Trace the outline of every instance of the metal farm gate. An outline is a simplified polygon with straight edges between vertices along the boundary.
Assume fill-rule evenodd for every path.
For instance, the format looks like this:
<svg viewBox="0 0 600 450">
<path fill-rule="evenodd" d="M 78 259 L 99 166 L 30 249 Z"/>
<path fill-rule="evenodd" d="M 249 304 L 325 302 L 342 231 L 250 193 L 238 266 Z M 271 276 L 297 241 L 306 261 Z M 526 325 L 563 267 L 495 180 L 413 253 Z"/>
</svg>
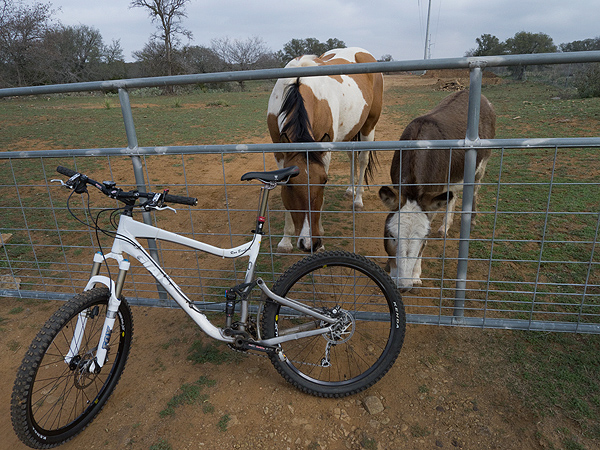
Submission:
<svg viewBox="0 0 600 450">
<path fill-rule="evenodd" d="M 480 140 L 477 133 L 483 68 L 489 67 L 600 62 L 600 52 L 568 53 L 422 60 L 290 69 L 276 69 L 123 80 L 21 88 L 0 89 L 0 97 L 5 97 L 96 91 L 118 91 L 128 147 L 0 152 L 0 296 L 37 299 L 66 300 L 84 287 L 91 267 L 91 254 L 99 249 L 93 232 L 71 219 L 66 207 L 67 193 L 52 182 L 57 164 L 83 171 L 96 179 L 114 179 L 123 188 L 134 185 L 140 190 L 169 187 L 172 193 L 199 197 L 199 206 L 156 215 L 144 212 L 144 221 L 158 223 L 210 243 L 227 246 L 244 242 L 253 223 L 257 189 L 239 181 L 240 169 L 232 170 L 232 161 L 240 158 L 245 171 L 274 169 L 273 152 L 327 148 L 334 153 L 334 160 L 342 161 L 344 176 L 333 175 L 327 185 L 324 219 L 327 249 L 341 248 L 362 253 L 383 265 L 387 259 L 383 246 L 383 225 L 388 212 L 379 204 L 365 204 L 365 211 L 352 211 L 350 201 L 340 199 L 347 186 L 355 181 L 348 177 L 348 160 L 342 160 L 346 151 L 376 150 L 380 153 L 412 148 L 467 148 L 462 211 L 456 211 L 461 226 L 444 238 L 431 237 L 423 257 L 423 288 L 403 295 L 409 323 L 588 333 L 600 333 L 600 159 L 598 155 L 600 137 Z M 385 141 L 305 144 L 256 144 L 143 147 L 138 143 L 129 93 L 138 88 L 351 73 L 424 71 L 434 69 L 470 69 L 469 127 L 465 139 L 456 141 Z M 242 275 L 235 261 L 215 261 L 195 252 L 149 242 L 152 256 L 158 258 L 190 297 L 207 309 L 222 310 L 223 294 Z M 258 274 L 270 283 L 303 254 L 278 254 L 277 243 L 283 232 L 283 208 L 277 194 L 272 197 L 269 214 L 270 237 L 264 241 Z M 134 270 L 124 292 L 132 305 L 174 306 L 148 275 Z M 494 149 L 481 190 L 477 226 L 470 230 L 476 148 Z M 83 222 L 91 220 L 90 215 L 108 205 L 95 203 L 92 193 L 90 206 L 77 196 L 70 205 Z M 381 183 L 370 186 L 375 193 L 387 180 L 388 166 L 382 166 Z M 2 133 L 10 133 L 10 123 L 2 125 Z"/>
</svg>

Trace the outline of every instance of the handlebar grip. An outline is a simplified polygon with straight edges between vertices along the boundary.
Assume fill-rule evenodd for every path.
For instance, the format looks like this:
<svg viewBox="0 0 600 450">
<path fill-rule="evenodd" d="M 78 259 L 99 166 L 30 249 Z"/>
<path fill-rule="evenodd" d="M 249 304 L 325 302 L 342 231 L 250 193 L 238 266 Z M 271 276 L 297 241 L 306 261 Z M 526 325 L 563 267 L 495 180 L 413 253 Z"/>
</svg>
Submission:
<svg viewBox="0 0 600 450">
<path fill-rule="evenodd" d="M 57 170 L 57 172 L 69 177 L 69 178 L 76 174 L 77 172 L 73 170 L 62 166 L 58 166 L 56 170 Z"/>
<path fill-rule="evenodd" d="M 196 198 L 181 196 L 179 196 L 167 194 L 163 200 L 167 203 L 176 203 L 188 205 L 193 206 L 197 205 L 198 200 Z"/>
</svg>

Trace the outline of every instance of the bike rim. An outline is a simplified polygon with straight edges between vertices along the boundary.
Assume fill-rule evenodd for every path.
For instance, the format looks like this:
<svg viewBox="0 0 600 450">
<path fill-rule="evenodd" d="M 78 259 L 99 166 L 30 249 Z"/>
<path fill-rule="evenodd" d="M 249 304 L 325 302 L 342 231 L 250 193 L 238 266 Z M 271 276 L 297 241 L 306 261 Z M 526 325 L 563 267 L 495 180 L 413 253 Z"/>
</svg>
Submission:
<svg viewBox="0 0 600 450">
<path fill-rule="evenodd" d="M 378 278 L 367 273 L 365 268 L 348 262 L 340 263 L 331 257 L 330 261 L 316 262 L 313 267 L 308 267 L 303 275 L 288 282 L 285 288 L 286 295 L 305 301 L 312 296 L 323 298 L 329 295 L 330 299 L 322 300 L 323 304 L 338 304 L 346 309 L 351 304 L 350 312 L 357 316 L 366 313 L 381 317 L 382 321 L 357 320 L 356 325 L 355 336 L 346 343 L 336 345 L 330 350 L 336 353 L 331 362 L 336 367 L 337 372 L 319 366 L 318 357 L 311 354 L 319 355 L 319 346 L 325 346 L 325 339 L 321 336 L 300 340 L 303 344 L 293 341 L 281 345 L 288 359 L 287 366 L 294 374 L 312 383 L 326 387 L 344 388 L 354 383 L 368 379 L 371 375 L 379 373 L 379 367 L 384 361 L 392 345 L 395 319 L 391 317 L 393 309 L 385 295 L 385 288 Z M 278 329 L 282 328 L 281 318 L 277 317 Z M 381 345 L 367 344 L 375 339 Z M 283 318 L 288 322 L 299 319 Z M 341 274 L 346 274 L 345 283 L 342 279 Z M 369 345 L 373 345 L 373 349 L 369 349 Z"/>
<path fill-rule="evenodd" d="M 31 394 L 28 399 L 28 409 L 34 429 L 42 436 L 57 437 L 69 432 L 94 416 L 94 410 L 101 407 L 104 395 L 110 392 L 110 386 L 121 357 L 124 340 L 121 333 L 123 318 L 119 311 L 115 325 L 115 331 L 111 337 L 110 347 L 115 349 L 106 362 L 98 375 L 91 377 L 80 376 L 66 364 L 64 359 L 68 350 L 71 336 L 64 332 L 67 328 L 74 329 L 78 315 L 72 316 L 51 343 L 37 370 Z M 101 302 L 89 306 L 101 306 L 101 310 L 91 328 L 89 321 L 80 353 L 94 350 L 98 343 L 106 311 L 106 303 Z"/>
</svg>

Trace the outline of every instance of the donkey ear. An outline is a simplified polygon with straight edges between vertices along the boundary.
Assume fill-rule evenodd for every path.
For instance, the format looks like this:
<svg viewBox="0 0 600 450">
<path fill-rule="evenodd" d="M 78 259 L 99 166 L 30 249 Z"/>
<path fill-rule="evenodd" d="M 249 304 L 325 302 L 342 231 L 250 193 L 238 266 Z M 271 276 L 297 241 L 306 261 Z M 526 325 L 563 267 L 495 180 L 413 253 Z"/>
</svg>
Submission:
<svg viewBox="0 0 600 450">
<path fill-rule="evenodd" d="M 446 205 L 453 199 L 454 195 L 452 191 L 447 191 L 437 196 L 432 199 L 431 204 L 430 210 L 434 211 L 439 209 L 446 208 Z"/>
<path fill-rule="evenodd" d="M 399 206 L 399 202 L 398 193 L 393 189 L 387 186 L 382 186 L 379 191 L 379 196 L 382 201 L 387 208 L 391 211 L 397 211 Z"/>
<path fill-rule="evenodd" d="M 280 136 L 280 143 L 291 143 L 291 142 L 286 133 L 281 133 Z"/>
<path fill-rule="evenodd" d="M 320 142 L 331 142 L 331 138 L 328 133 L 325 133 L 323 137 L 321 138 Z"/>
</svg>

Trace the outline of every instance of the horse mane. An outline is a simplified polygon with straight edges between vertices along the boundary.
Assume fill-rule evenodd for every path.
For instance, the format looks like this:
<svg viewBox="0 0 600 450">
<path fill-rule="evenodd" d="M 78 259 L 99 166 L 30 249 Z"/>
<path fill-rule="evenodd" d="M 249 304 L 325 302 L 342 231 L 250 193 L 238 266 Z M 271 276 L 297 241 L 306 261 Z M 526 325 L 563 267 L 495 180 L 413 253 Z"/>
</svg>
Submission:
<svg viewBox="0 0 600 450">
<path fill-rule="evenodd" d="M 315 142 L 308 114 L 304 104 L 304 100 L 300 92 L 300 80 L 298 77 L 296 81 L 288 85 L 285 89 L 284 96 L 281 108 L 279 112 L 279 116 L 284 115 L 286 120 L 280 132 L 280 135 L 286 135 L 290 142 Z M 311 162 L 323 165 L 323 151 L 310 151 L 306 152 L 292 152 L 287 154 L 290 159 L 300 156 L 307 158 L 307 164 Z"/>
<path fill-rule="evenodd" d="M 285 115 L 285 122 L 279 134 L 286 134 L 290 142 L 315 142 L 308 114 L 304 104 L 304 100 L 300 92 L 300 80 L 298 77 L 296 81 L 288 85 L 285 89 L 282 105 L 278 115 Z"/>
</svg>

